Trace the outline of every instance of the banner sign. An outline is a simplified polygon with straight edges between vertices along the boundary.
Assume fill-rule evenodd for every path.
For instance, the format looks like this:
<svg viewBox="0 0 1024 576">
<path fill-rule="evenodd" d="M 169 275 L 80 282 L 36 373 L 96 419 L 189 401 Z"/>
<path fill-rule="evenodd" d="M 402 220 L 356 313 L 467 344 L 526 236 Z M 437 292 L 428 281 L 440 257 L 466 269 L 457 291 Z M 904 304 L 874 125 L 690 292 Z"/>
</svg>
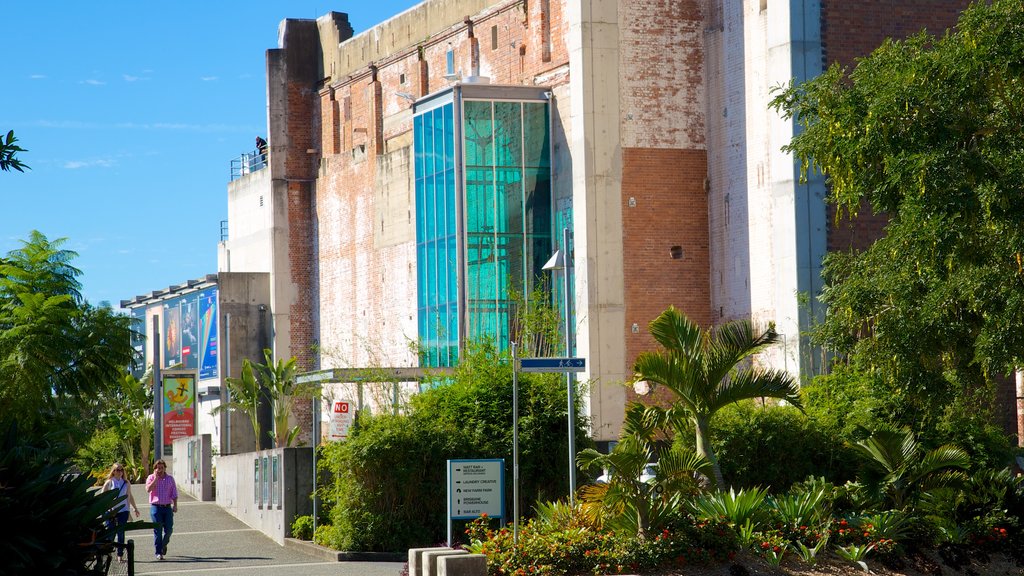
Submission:
<svg viewBox="0 0 1024 576">
<path fill-rule="evenodd" d="M 163 392 L 162 402 L 163 418 L 163 441 L 165 450 L 173 445 L 174 440 L 197 434 L 195 405 L 196 399 L 196 373 L 185 373 L 163 372 L 161 376 Z"/>
<path fill-rule="evenodd" d="M 218 308 L 217 304 L 218 292 L 215 288 L 200 292 L 198 302 L 199 326 L 199 355 L 200 359 L 199 374 L 200 379 L 218 378 Z"/>
</svg>

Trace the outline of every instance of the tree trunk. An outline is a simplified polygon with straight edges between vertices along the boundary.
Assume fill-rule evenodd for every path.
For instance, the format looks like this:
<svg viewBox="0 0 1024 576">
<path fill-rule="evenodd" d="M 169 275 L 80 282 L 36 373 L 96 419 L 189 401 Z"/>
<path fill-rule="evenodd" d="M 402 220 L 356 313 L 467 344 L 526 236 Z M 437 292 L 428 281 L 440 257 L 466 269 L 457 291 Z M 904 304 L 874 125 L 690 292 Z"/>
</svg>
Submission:
<svg viewBox="0 0 1024 576">
<path fill-rule="evenodd" d="M 712 467 L 715 480 L 718 489 L 724 491 L 725 487 L 724 479 L 721 472 L 719 464 L 710 443 L 709 431 L 710 425 L 710 417 L 698 417 L 694 419 L 695 429 L 695 444 L 697 453 L 707 459 Z"/>
</svg>

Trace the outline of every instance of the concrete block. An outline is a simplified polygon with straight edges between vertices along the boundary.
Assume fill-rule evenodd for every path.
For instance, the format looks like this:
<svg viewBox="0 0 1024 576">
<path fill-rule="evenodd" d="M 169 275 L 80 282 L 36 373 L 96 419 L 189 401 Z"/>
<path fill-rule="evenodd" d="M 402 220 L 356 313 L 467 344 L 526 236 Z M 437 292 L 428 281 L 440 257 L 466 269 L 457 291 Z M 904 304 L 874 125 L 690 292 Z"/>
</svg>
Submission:
<svg viewBox="0 0 1024 576">
<path fill-rule="evenodd" d="M 423 565 L 423 553 L 430 551 L 442 551 L 451 550 L 451 548 L 445 547 L 428 547 L 426 548 L 414 548 L 408 550 L 408 574 L 411 576 L 420 576 L 422 571 L 420 567 Z"/>
<path fill-rule="evenodd" d="M 438 559 L 442 557 L 458 555 L 465 555 L 469 553 L 465 550 L 457 549 L 443 549 L 445 550 L 427 551 L 423 553 L 422 558 L 421 572 L 417 576 L 438 576 L 437 563 Z M 410 576 L 414 575 L 410 568 Z"/>
<path fill-rule="evenodd" d="M 464 554 L 460 555 L 450 555 L 437 558 L 437 576 L 487 576 L 487 568 L 486 555 L 480 554 Z"/>
</svg>

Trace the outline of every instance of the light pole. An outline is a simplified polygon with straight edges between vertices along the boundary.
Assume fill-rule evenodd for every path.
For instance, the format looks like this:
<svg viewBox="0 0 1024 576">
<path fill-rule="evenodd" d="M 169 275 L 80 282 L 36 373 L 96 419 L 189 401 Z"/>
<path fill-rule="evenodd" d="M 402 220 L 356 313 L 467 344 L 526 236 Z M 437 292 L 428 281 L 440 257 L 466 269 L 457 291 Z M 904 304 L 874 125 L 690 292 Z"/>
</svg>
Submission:
<svg viewBox="0 0 1024 576">
<path fill-rule="evenodd" d="M 573 259 L 569 247 L 570 231 L 566 226 L 562 231 L 562 244 L 543 267 L 544 270 L 562 270 L 563 282 L 564 326 L 566 350 L 566 357 L 573 357 L 571 321 L 570 298 L 569 294 L 570 286 L 570 277 Z M 568 407 L 568 442 L 569 464 L 569 500 L 570 506 L 574 505 L 574 495 L 576 483 L 575 444 L 575 423 L 576 419 L 574 373 L 566 372 Z"/>
</svg>

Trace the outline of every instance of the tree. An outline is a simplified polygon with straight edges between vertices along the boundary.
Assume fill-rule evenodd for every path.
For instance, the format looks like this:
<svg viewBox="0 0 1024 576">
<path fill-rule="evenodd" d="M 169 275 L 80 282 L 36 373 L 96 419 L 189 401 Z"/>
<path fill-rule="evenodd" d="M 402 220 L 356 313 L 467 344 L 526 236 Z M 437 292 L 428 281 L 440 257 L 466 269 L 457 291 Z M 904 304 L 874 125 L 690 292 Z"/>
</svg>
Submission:
<svg viewBox="0 0 1024 576">
<path fill-rule="evenodd" d="M 258 417 L 260 403 L 265 399 L 273 404 L 273 429 L 271 433 L 276 447 L 291 447 L 301 430 L 299 426 L 288 427 L 289 419 L 296 400 L 304 398 L 309 400 L 317 396 L 317 390 L 314 386 L 296 384 L 296 359 L 273 361 L 273 352 L 269 349 L 264 349 L 265 364 L 253 363 L 248 359 L 244 359 L 240 378 L 228 378 L 226 382 L 231 395 L 232 400 L 219 406 L 214 413 L 227 409 L 245 413 L 250 419 L 259 448 L 262 432 Z"/>
<path fill-rule="evenodd" d="M 708 461 L 691 450 L 660 448 L 654 438 L 661 422 L 644 409 L 643 405 L 634 402 L 626 412 L 621 439 L 609 454 L 603 454 L 593 449 L 585 449 L 577 455 L 578 465 L 583 469 L 595 467 L 607 471 L 607 482 L 582 487 L 580 491 L 585 513 L 597 523 L 627 530 L 641 537 L 660 529 L 675 519 L 683 498 L 694 494 L 699 486 L 698 479 L 710 469 Z M 654 477 L 649 479 L 641 477 L 650 462 L 657 462 Z"/>
<path fill-rule="evenodd" d="M 292 446 L 301 430 L 299 426 L 288 427 L 290 417 L 296 401 L 300 399 L 311 399 L 317 396 L 317 388 L 309 385 L 301 385 L 296 383 L 296 358 L 292 357 L 289 361 L 280 360 L 275 364 L 273 360 L 273 355 L 271 349 L 264 349 L 265 364 L 258 364 L 252 365 L 259 376 L 259 381 L 267 390 L 273 405 L 273 420 L 274 426 L 273 435 L 276 447 L 285 447 Z"/>
<path fill-rule="evenodd" d="M 19 421 L 22 431 L 31 432 L 34 428 L 83 430 L 83 426 L 96 420 L 99 403 L 97 398 L 109 384 L 120 380 L 123 368 L 136 356 L 130 344 L 131 320 L 107 307 L 94 307 L 82 300 L 77 277 L 82 273 L 71 264 L 76 254 L 62 248 L 65 239 L 50 241 L 38 231 L 34 231 L 21 248 L 10 252 L 0 263 L 0 420 L 7 418 Z"/>
<path fill-rule="evenodd" d="M 0 171 L 6 171 L 15 170 L 22 172 L 29 167 L 20 161 L 15 155 L 19 152 L 27 151 L 16 145 L 17 138 L 14 135 L 14 130 L 7 132 L 6 139 L 0 135 Z"/>
<path fill-rule="evenodd" d="M 690 421 L 694 427 L 696 452 L 710 462 L 719 489 L 725 488 L 721 470 L 710 442 L 710 424 L 712 416 L 722 407 L 740 400 L 761 397 L 783 399 L 797 407 L 802 408 L 796 381 L 785 371 L 752 367 L 739 368 L 740 364 L 765 348 L 778 342 L 779 337 L 772 327 L 757 334 L 749 321 L 736 321 L 725 324 L 714 330 L 703 330 L 678 310 L 671 306 L 650 323 L 650 332 L 663 349 L 640 353 L 634 364 L 635 379 L 649 382 L 652 388 L 660 384 L 673 393 L 674 399 L 672 406 L 666 409 L 654 406 L 647 409 L 653 413 L 661 412 L 670 422 Z"/>
<path fill-rule="evenodd" d="M 856 215 L 862 206 L 890 217 L 885 236 L 862 253 L 832 253 L 824 262 L 826 318 L 816 338 L 868 374 L 881 374 L 876 394 L 887 399 L 888 418 L 919 430 L 956 430 L 965 426 L 949 421 L 948 412 L 973 426 L 987 414 L 994 377 L 1022 365 L 1024 334 L 1024 232 L 1019 225 L 1024 213 L 1024 83 L 1020 82 L 1024 49 L 1024 14 L 1018 0 L 977 3 L 963 13 L 955 30 L 938 39 L 923 33 L 901 42 L 888 41 L 850 72 L 835 65 L 818 78 L 779 91 L 772 105 L 803 128 L 786 148 L 802 161 L 805 172 L 818 169 L 827 177 L 830 201 L 837 205 L 837 215 Z"/>
<path fill-rule="evenodd" d="M 212 413 L 217 414 L 224 410 L 230 410 L 244 413 L 250 420 L 256 441 L 256 449 L 260 447 L 262 432 L 258 416 L 260 402 L 263 395 L 261 385 L 257 378 L 253 365 L 247 357 L 242 363 L 241 376 L 227 378 L 225 382 L 230 394 L 230 401 L 223 402 L 213 409 Z"/>
<path fill-rule="evenodd" d="M 125 457 L 126 476 L 136 478 L 148 474 L 149 469 L 151 441 L 153 432 L 152 408 L 154 403 L 152 384 L 152 371 L 148 369 L 140 381 L 127 372 L 110 388 L 106 402 L 106 411 L 104 421 L 107 426 L 117 431 Z M 135 454 L 136 444 L 139 448 L 138 459 Z"/>
</svg>

